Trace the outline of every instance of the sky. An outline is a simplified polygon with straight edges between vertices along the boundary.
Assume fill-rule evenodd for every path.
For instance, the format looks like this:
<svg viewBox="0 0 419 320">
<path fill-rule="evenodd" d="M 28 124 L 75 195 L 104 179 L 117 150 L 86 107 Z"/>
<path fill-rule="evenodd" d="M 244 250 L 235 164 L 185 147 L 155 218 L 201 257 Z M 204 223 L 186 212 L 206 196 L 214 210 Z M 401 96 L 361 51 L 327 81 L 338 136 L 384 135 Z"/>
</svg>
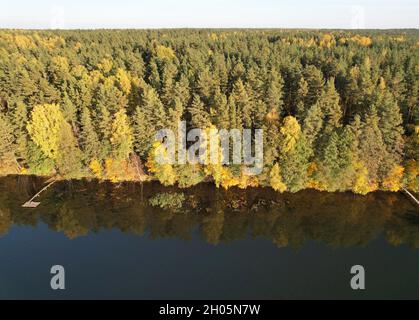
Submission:
<svg viewBox="0 0 419 320">
<path fill-rule="evenodd" d="M 49 0 L 0 0 L 0 28 L 59 29 L 134 28 L 322 28 L 357 29 L 371 28 L 378 29 L 405 28 L 419 28 L 419 0 L 342 0 L 338 1 L 326 0 L 192 0 Z"/>
</svg>

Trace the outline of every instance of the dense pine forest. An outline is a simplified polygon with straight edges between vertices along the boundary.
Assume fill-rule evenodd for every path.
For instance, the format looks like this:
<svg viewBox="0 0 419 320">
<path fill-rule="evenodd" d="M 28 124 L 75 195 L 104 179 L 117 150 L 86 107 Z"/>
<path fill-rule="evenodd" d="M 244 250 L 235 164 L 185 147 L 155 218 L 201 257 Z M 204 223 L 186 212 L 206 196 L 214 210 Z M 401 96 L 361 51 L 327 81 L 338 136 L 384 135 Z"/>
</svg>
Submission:
<svg viewBox="0 0 419 320">
<path fill-rule="evenodd" d="M 221 188 L 269 186 L 280 192 L 296 192 L 306 188 L 332 192 L 345 190 L 365 195 L 376 190 L 397 191 L 404 187 L 418 192 L 418 163 L 419 137 L 418 112 L 419 69 L 418 58 L 419 32 L 415 30 L 373 31 L 222 30 L 30 31 L 0 30 L 0 175 L 16 174 L 60 177 L 64 179 L 95 178 L 112 182 L 158 180 L 164 185 L 188 188 L 203 182 L 213 182 Z M 159 165 L 153 159 L 156 131 L 165 128 L 176 130 L 179 121 L 186 121 L 189 128 L 264 129 L 264 169 L 260 176 L 247 176 L 241 166 L 167 165 Z"/>
</svg>

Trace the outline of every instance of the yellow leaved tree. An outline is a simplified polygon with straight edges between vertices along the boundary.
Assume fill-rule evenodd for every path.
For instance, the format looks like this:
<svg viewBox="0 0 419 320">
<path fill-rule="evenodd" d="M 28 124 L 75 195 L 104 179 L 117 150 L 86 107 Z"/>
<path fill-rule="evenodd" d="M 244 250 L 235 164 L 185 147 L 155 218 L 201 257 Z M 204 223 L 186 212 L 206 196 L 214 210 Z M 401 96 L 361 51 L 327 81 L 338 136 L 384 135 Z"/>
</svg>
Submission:
<svg viewBox="0 0 419 320">
<path fill-rule="evenodd" d="M 173 167 L 169 160 L 168 156 L 168 152 L 165 146 L 159 141 L 154 143 L 148 158 L 146 165 L 150 173 L 154 174 L 154 175 L 163 185 L 168 186 L 173 186 L 176 182 L 176 173 Z"/>
<path fill-rule="evenodd" d="M 270 184 L 273 189 L 282 193 L 286 191 L 287 189 L 287 187 L 282 180 L 279 164 L 277 162 L 272 168 L 270 174 Z"/>
</svg>

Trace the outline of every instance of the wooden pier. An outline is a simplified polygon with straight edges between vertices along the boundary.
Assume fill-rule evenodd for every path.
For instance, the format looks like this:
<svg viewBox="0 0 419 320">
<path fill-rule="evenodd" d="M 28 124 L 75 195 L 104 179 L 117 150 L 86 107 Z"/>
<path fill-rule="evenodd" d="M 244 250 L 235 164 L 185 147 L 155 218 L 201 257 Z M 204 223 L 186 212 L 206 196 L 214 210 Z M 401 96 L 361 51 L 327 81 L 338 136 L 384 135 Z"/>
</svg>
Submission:
<svg viewBox="0 0 419 320">
<path fill-rule="evenodd" d="M 415 205 L 419 205 L 419 201 L 412 193 L 407 190 L 408 189 L 403 188 L 403 190 L 406 194 L 408 196 L 417 204 Z"/>
<path fill-rule="evenodd" d="M 35 199 L 39 197 L 39 196 L 53 185 L 57 180 L 54 180 L 51 182 L 43 188 L 34 196 L 28 201 L 24 204 L 21 206 L 24 208 L 36 208 L 42 203 L 40 202 L 34 202 Z"/>
</svg>

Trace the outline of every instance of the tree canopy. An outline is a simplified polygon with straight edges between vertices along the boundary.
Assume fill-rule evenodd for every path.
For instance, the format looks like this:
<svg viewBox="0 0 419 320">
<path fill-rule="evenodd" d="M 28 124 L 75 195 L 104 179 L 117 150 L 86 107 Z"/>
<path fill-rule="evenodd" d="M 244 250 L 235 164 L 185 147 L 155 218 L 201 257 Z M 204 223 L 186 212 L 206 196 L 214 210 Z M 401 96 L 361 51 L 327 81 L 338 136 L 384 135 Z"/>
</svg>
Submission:
<svg viewBox="0 0 419 320">
<path fill-rule="evenodd" d="M 280 192 L 313 188 L 326 191 L 351 191 L 364 194 L 377 190 L 397 191 L 404 186 L 418 192 L 418 94 L 419 84 L 418 45 L 419 35 L 417 30 L 358 31 L 259 30 L 142 30 L 46 31 L 0 30 L 0 174 L 60 175 L 65 178 L 95 177 L 102 180 L 123 181 L 144 181 L 144 174 L 165 184 L 189 187 L 203 181 L 213 181 L 219 187 L 270 186 Z M 161 129 L 167 128 L 177 132 L 179 121 L 186 121 L 187 128 L 250 129 L 264 129 L 264 167 L 261 175 L 245 178 L 244 168 L 236 165 L 158 165 L 150 158 L 156 147 L 155 134 Z"/>
</svg>

